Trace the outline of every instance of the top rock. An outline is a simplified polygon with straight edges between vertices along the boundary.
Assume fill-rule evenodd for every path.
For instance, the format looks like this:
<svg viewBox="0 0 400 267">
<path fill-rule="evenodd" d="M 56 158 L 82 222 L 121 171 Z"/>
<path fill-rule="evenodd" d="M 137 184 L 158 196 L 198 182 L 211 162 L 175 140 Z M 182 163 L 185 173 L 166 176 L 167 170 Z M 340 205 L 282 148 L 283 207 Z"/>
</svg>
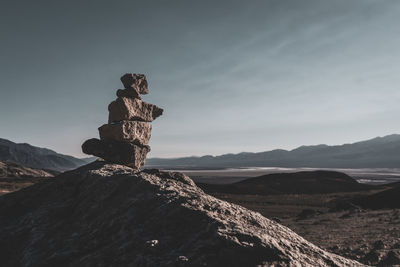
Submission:
<svg viewBox="0 0 400 267">
<path fill-rule="evenodd" d="M 126 89 L 132 88 L 136 90 L 141 94 L 148 94 L 148 84 L 146 78 L 147 77 L 143 74 L 134 74 L 128 73 L 124 75 L 120 78 L 120 79 Z"/>
</svg>

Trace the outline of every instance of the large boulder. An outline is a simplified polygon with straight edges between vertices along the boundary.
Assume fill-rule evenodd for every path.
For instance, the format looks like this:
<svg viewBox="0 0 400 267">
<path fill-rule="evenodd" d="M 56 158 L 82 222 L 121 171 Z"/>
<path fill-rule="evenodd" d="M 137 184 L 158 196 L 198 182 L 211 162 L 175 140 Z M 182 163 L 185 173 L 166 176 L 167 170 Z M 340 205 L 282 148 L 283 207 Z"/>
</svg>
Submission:
<svg viewBox="0 0 400 267">
<path fill-rule="evenodd" d="M 148 94 L 148 85 L 146 77 L 144 74 L 137 74 L 127 73 L 120 78 L 125 88 L 133 88 L 139 92 L 141 94 Z"/>
<path fill-rule="evenodd" d="M 109 162 L 113 163 L 122 164 L 131 167 L 135 169 L 139 169 L 144 166 L 146 157 L 148 152 L 150 152 L 150 147 L 146 145 L 136 144 L 135 143 L 123 142 L 112 140 L 101 140 L 94 138 L 86 141 L 82 144 L 82 151 L 87 154 L 93 155 L 101 158 Z"/>
<path fill-rule="evenodd" d="M 339 266 L 362 266 L 362 264 L 325 251 L 307 241 L 289 229 L 256 213 L 239 206 L 215 198 L 206 194 L 194 184 L 190 178 L 180 173 L 172 173 L 149 170 L 138 172 L 129 167 L 101 162 L 96 162 L 22 190 L 0 197 L 0 256 L 2 266 L 183 266 Z"/>
<path fill-rule="evenodd" d="M 144 102 L 138 99 L 123 97 L 118 97 L 115 101 L 111 102 L 108 107 L 109 113 L 109 123 L 122 121 L 125 120 L 133 120 L 150 122 L 163 114 L 163 110 L 155 105 Z"/>
<path fill-rule="evenodd" d="M 100 127 L 99 128 L 100 139 L 105 140 L 112 140 L 129 142 L 138 143 L 142 145 L 147 145 L 151 136 L 152 125 L 148 123 L 144 122 L 136 121 L 122 121 L 115 123 L 109 124 L 105 124 Z"/>
</svg>

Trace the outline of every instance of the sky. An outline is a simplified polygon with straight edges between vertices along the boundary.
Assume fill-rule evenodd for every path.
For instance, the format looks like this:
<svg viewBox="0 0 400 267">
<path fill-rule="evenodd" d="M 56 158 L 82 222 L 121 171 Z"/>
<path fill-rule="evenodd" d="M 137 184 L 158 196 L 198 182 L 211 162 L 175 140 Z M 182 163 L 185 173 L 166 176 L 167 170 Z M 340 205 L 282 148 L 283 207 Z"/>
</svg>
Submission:
<svg viewBox="0 0 400 267">
<path fill-rule="evenodd" d="M 98 127 L 108 122 L 108 104 L 116 98 L 115 91 L 123 86 L 118 78 L 126 73 L 145 73 L 149 84 L 149 93 L 142 100 L 164 108 L 164 114 L 153 122 L 150 157 L 174 157 L 264 151 L 278 148 L 289 149 L 304 145 L 349 143 L 400 132 L 399 116 L 400 112 L 400 0 L 304 0 L 196 1 L 192 0 L 126 1 L 86 1 L 12 1 L 4 0 L 0 11 L 0 138 L 49 148 L 61 153 L 82 157 L 81 144 L 88 138 L 98 137 Z"/>
</svg>

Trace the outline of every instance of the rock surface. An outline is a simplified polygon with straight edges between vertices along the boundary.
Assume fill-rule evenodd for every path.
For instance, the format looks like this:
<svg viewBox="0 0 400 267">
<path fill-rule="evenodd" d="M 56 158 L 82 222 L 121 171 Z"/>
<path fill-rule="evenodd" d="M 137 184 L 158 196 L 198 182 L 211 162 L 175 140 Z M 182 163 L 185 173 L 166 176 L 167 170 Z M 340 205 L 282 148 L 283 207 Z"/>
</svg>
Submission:
<svg viewBox="0 0 400 267">
<path fill-rule="evenodd" d="M 83 152 L 87 154 L 91 154 L 101 158 L 109 162 L 121 164 L 137 169 L 144 167 L 146 157 L 148 152 L 150 152 L 150 147 L 146 145 L 116 141 L 114 140 L 101 140 L 93 138 L 85 141 L 82 147 Z"/>
<path fill-rule="evenodd" d="M 138 143 L 142 145 L 147 145 L 151 136 L 152 125 L 144 122 L 134 121 L 123 121 L 118 123 L 106 124 L 102 125 L 99 129 L 100 139 L 105 140 L 112 140 L 130 142 Z"/>
<path fill-rule="evenodd" d="M 243 207 L 222 201 L 208 195 L 195 185 L 191 179 L 180 173 L 168 173 L 155 170 L 146 170 L 139 172 L 124 166 L 96 162 L 41 183 L 0 197 L 0 255 L 3 266 L 363 266 L 359 263 L 322 250 L 283 226 Z"/>
<path fill-rule="evenodd" d="M 126 89 L 131 88 L 132 88 L 136 90 L 141 94 L 148 94 L 148 85 L 146 77 L 144 74 L 137 74 L 127 73 L 121 77 L 121 81 Z"/>
<path fill-rule="evenodd" d="M 154 121 L 157 117 L 162 116 L 163 110 L 155 105 L 144 102 L 138 99 L 123 97 L 119 97 L 108 106 L 109 114 L 109 123 L 122 121 L 125 120 L 132 120 L 150 122 Z"/>
</svg>

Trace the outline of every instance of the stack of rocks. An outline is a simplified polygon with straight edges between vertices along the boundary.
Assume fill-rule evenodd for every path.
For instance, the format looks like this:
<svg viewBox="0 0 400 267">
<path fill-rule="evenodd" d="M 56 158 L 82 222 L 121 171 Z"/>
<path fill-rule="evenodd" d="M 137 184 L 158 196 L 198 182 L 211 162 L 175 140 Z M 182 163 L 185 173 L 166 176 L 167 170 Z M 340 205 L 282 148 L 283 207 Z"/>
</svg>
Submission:
<svg viewBox="0 0 400 267">
<path fill-rule="evenodd" d="M 154 105 L 141 101 L 141 94 L 148 94 L 148 85 L 145 75 L 141 74 L 126 74 L 120 78 L 125 88 L 117 91 L 117 99 L 108 105 L 109 115 L 108 123 L 99 127 L 100 140 L 95 138 L 85 141 L 81 147 L 84 153 L 96 156 L 113 163 L 123 164 L 136 169 L 139 169 L 144 166 L 146 156 L 150 149 L 148 143 L 151 136 L 152 125 L 147 122 L 151 122 L 162 114 L 164 110 Z"/>
</svg>

